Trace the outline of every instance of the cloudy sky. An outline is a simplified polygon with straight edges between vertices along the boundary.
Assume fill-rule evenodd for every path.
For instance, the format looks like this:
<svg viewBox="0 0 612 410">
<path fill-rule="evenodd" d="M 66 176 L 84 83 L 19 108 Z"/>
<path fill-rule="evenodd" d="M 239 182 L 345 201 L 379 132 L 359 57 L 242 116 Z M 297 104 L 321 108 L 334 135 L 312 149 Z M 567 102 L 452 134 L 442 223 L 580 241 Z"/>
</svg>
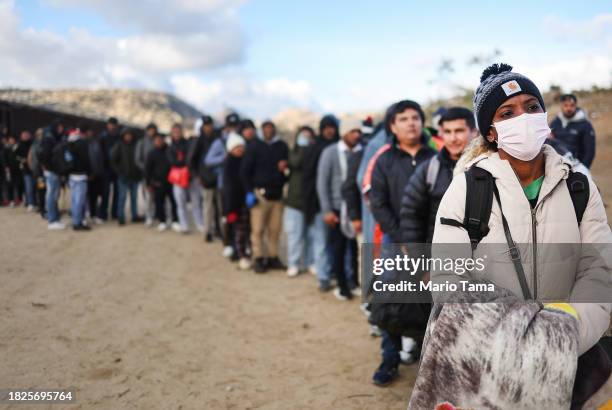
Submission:
<svg viewBox="0 0 612 410">
<path fill-rule="evenodd" d="M 381 110 L 392 101 L 402 98 L 412 98 L 422 102 L 456 92 L 456 86 L 475 88 L 484 63 L 495 59 L 514 65 L 515 70 L 528 75 L 542 88 L 557 83 L 567 90 L 597 85 L 610 86 L 612 82 L 612 14 L 606 1 L 542 1 L 484 2 L 429 1 L 420 3 L 397 0 L 370 2 L 312 0 L 300 2 L 265 0 L 0 0 L 0 87 L 91 87 L 121 87 L 154 89 L 172 92 L 206 112 L 217 112 L 226 107 L 233 107 L 257 117 L 268 117 L 287 107 L 303 107 L 322 112 L 329 111 Z"/>
</svg>

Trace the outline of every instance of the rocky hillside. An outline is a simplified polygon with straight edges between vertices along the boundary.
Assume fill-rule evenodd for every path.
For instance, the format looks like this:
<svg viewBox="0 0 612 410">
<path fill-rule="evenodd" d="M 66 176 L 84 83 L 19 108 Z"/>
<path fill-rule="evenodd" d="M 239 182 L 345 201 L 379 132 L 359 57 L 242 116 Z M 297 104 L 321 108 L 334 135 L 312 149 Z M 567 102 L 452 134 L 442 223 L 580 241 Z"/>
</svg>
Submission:
<svg viewBox="0 0 612 410">
<path fill-rule="evenodd" d="M 14 89 L 0 89 L 0 100 L 5 100 L 43 107 L 62 112 L 80 115 L 103 120 L 111 116 L 116 116 L 122 123 L 143 127 L 150 122 L 155 122 L 162 132 L 167 132 L 173 123 L 181 122 L 190 130 L 195 120 L 202 115 L 197 109 L 184 101 L 170 94 L 161 92 L 141 90 L 115 89 L 88 90 L 78 89 L 60 89 L 38 90 Z"/>
</svg>

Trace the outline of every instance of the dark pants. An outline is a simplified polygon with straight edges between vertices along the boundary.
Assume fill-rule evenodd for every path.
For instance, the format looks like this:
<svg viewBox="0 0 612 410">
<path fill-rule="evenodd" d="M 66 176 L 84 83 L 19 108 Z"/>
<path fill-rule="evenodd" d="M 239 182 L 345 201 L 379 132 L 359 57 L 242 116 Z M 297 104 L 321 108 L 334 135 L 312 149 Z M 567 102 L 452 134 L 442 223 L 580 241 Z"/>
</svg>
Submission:
<svg viewBox="0 0 612 410">
<path fill-rule="evenodd" d="M 104 192 L 104 181 L 103 177 L 94 177 L 88 181 L 88 201 L 90 213 L 91 218 L 98 217 L 104 219 L 101 214 L 102 204 L 98 205 L 98 201 L 103 202 Z"/>
<path fill-rule="evenodd" d="M 138 192 L 138 181 L 126 179 L 127 178 L 118 177 L 118 192 L 117 217 L 120 222 L 125 222 L 125 207 L 128 194 L 130 198 L 131 221 L 135 221 L 138 217 L 137 209 L 138 210 L 137 202 Z"/>
<path fill-rule="evenodd" d="M 116 220 L 117 216 L 117 211 L 118 207 L 117 205 L 119 193 L 118 185 L 117 176 L 109 173 L 105 176 L 103 184 L 103 189 L 102 200 L 100 208 L 100 218 L 106 220 L 108 217 L 108 215 L 109 201 L 111 205 L 111 217 Z M 112 192 L 112 199 L 111 196 L 111 190 Z"/>
<path fill-rule="evenodd" d="M 172 190 L 172 185 L 168 183 L 164 182 L 159 186 L 154 187 L 155 214 L 155 218 L 161 223 L 166 223 L 167 219 L 166 210 L 166 200 L 169 200 L 171 202 L 172 216 L 172 222 L 178 222 L 177 209 L 176 202 L 175 202 Z"/>
<path fill-rule="evenodd" d="M 382 351 L 382 357 L 383 361 L 381 365 L 386 370 L 388 370 L 399 365 L 400 361 L 400 357 L 399 353 L 401 350 L 401 336 L 392 335 L 385 331 L 382 331 L 381 347 Z"/>
<path fill-rule="evenodd" d="M 24 185 L 23 176 L 21 172 L 11 171 L 11 180 L 7 181 L 7 185 L 8 201 L 16 201 L 21 202 L 24 192 Z"/>
<path fill-rule="evenodd" d="M 46 216 L 45 200 L 46 196 L 46 186 L 44 176 L 40 175 L 36 179 L 36 199 L 40 214 L 44 219 Z"/>
<path fill-rule="evenodd" d="M 349 247 L 351 250 L 350 264 L 353 272 L 357 272 L 357 246 L 355 240 L 347 238 L 341 231 L 340 224 L 336 224 L 334 227 L 329 229 L 328 239 L 328 243 L 331 247 L 333 253 L 332 264 L 332 271 L 336 276 L 338 286 L 342 295 L 349 295 L 350 291 L 347 279 L 348 270 L 346 269 L 345 258 Z M 334 210 L 334 211 L 339 218 L 339 212 Z"/>
<path fill-rule="evenodd" d="M 237 254 L 241 258 L 245 258 L 249 256 L 247 251 L 249 247 L 250 237 L 250 214 L 248 209 L 246 206 L 242 206 L 238 212 L 238 219 L 232 224 L 227 224 L 229 230 L 233 238 L 233 246 Z"/>
</svg>

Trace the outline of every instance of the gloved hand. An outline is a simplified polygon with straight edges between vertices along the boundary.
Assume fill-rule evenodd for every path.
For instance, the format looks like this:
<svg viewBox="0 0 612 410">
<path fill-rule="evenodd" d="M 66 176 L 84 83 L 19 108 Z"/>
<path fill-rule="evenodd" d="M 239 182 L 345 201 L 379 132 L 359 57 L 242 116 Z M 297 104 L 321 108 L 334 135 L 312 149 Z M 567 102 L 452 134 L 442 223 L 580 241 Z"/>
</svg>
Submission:
<svg viewBox="0 0 612 410">
<path fill-rule="evenodd" d="M 568 303 L 546 303 L 548 304 L 544 304 L 544 309 L 549 310 L 566 313 L 572 316 L 576 319 L 578 320 L 579 318 L 577 313 L 575 309 Z"/>
<path fill-rule="evenodd" d="M 248 192 L 246 195 L 246 204 L 247 208 L 251 209 L 252 207 L 256 205 L 258 201 L 256 195 L 252 192 Z"/>
<path fill-rule="evenodd" d="M 231 212 L 227 215 L 227 219 L 226 220 L 228 224 L 232 224 L 237 221 L 238 217 L 238 214 L 235 212 Z"/>
</svg>

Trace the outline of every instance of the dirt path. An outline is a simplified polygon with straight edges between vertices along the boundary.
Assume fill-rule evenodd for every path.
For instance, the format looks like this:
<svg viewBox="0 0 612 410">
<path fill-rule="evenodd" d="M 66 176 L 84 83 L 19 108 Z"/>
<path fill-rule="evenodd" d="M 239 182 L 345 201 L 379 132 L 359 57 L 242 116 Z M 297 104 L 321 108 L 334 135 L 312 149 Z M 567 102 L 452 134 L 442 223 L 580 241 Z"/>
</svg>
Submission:
<svg viewBox="0 0 612 410">
<path fill-rule="evenodd" d="M 415 374 L 415 367 L 401 367 L 402 378 L 389 389 L 379 389 L 369 382 L 379 358 L 379 339 L 371 338 L 358 301 L 342 302 L 317 292 L 315 279 L 307 274 L 291 280 L 280 271 L 260 276 L 237 270 L 220 255 L 220 244 L 207 245 L 197 236 L 182 236 L 171 232 L 159 233 L 140 226 L 103 226 L 90 233 L 48 232 L 41 218 L 19 209 L 0 209 L 0 329 L 0 388 L 55 388 L 72 386 L 76 389 L 77 405 L 68 408 L 98 409 L 147 408 L 173 409 L 314 408 L 405 409 Z"/>
</svg>

